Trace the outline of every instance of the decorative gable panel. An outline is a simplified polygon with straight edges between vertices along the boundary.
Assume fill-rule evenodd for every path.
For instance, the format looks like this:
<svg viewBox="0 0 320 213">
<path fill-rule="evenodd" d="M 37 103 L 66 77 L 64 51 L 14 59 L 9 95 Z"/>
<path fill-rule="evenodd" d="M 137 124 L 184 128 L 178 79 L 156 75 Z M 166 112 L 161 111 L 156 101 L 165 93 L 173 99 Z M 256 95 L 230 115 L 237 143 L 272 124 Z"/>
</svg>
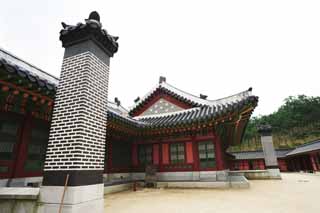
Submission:
<svg viewBox="0 0 320 213">
<path fill-rule="evenodd" d="M 184 108 L 178 106 L 162 98 L 161 98 L 153 104 L 141 114 L 141 116 L 157 114 L 159 114 L 173 112 L 184 110 Z"/>
</svg>

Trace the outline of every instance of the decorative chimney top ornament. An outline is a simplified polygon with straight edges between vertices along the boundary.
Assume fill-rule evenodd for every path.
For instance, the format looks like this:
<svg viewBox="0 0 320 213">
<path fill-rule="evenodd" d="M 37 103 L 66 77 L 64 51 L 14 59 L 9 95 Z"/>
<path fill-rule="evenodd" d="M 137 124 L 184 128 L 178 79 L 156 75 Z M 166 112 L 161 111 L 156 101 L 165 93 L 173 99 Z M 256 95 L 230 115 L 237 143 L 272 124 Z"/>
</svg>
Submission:
<svg viewBox="0 0 320 213">
<path fill-rule="evenodd" d="M 89 18 L 90 19 L 96 20 L 96 21 L 100 22 L 100 14 L 99 16 L 98 12 L 94 11 L 90 13 Z"/>
<path fill-rule="evenodd" d="M 62 42 L 62 46 L 65 47 L 73 46 L 74 45 L 87 40 L 90 40 L 94 42 L 104 51 L 111 57 L 117 52 L 118 48 L 118 42 L 117 44 L 118 37 L 113 36 L 109 34 L 105 29 L 102 29 L 102 25 L 100 21 L 100 16 L 96 11 L 90 12 L 89 19 L 85 19 L 85 23 L 79 23 L 75 25 L 68 25 L 62 21 L 62 25 L 63 29 L 60 32 L 60 39 Z"/>
</svg>

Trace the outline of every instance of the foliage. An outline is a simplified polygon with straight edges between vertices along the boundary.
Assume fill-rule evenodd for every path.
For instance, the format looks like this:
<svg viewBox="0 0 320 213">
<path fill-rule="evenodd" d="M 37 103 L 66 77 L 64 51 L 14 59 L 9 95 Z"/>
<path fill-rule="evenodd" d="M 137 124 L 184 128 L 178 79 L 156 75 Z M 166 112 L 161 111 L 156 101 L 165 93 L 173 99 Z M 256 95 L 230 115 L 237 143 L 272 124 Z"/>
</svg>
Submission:
<svg viewBox="0 0 320 213">
<path fill-rule="evenodd" d="M 290 96 L 284 100 L 285 103 L 275 112 L 269 115 L 260 116 L 251 118 L 245 131 L 242 145 L 235 147 L 231 147 L 231 151 L 250 150 L 254 150 L 261 149 L 260 137 L 257 131 L 257 126 L 263 124 L 271 124 L 273 131 L 273 139 L 276 148 L 288 148 L 316 139 L 320 137 L 320 97 L 310 97 L 303 95 L 295 96 Z"/>
</svg>

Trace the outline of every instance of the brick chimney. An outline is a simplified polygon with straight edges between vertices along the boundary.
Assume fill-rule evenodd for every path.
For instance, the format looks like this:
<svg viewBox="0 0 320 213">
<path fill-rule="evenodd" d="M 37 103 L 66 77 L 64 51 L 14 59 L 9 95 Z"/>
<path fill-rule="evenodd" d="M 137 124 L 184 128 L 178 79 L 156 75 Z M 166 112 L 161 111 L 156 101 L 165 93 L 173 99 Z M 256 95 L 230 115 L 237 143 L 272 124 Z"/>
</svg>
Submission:
<svg viewBox="0 0 320 213">
<path fill-rule="evenodd" d="M 44 208 L 44 212 L 58 212 L 58 208 L 60 204 L 65 184 L 68 186 L 64 200 L 63 211 L 74 212 L 103 212 L 103 177 L 106 133 L 109 67 L 110 58 L 117 52 L 118 48 L 117 37 L 113 37 L 104 30 L 100 21 L 100 15 L 96 12 L 92 12 L 89 17 L 84 23 L 80 23 L 74 26 L 62 23 L 63 28 L 60 32 L 60 39 L 65 50 L 59 85 L 56 94 L 49 139 L 45 162 L 43 185 L 40 191 L 40 200 L 45 204 L 40 208 Z"/>
<path fill-rule="evenodd" d="M 267 125 L 262 125 L 258 126 L 258 132 L 260 133 L 261 137 L 261 141 L 262 147 L 264 154 L 266 169 L 267 169 L 269 173 L 269 177 L 272 179 L 281 179 L 280 170 L 279 170 L 277 158 L 275 150 L 273 144 L 272 132 L 272 128 L 270 125 L 266 124 Z"/>
</svg>

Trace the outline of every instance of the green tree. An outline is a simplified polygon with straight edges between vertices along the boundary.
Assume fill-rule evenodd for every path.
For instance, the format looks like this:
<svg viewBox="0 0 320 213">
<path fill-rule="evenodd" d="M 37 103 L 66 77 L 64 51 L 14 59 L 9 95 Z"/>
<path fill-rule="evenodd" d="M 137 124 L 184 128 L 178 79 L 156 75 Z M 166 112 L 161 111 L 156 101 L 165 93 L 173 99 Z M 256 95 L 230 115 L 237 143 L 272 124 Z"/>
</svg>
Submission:
<svg viewBox="0 0 320 213">
<path fill-rule="evenodd" d="M 251 118 L 247 125 L 243 139 L 243 146 L 233 147 L 230 149 L 239 150 L 247 149 L 252 150 L 261 148 L 261 146 L 256 143 L 260 144 L 259 135 L 257 131 L 257 127 L 258 125 L 267 123 L 271 125 L 273 129 L 274 142 L 277 149 L 278 148 L 291 147 L 320 137 L 320 97 L 309 97 L 305 95 L 300 95 L 296 96 L 290 96 L 284 100 L 284 104 L 275 112 L 268 115 L 259 116 Z M 250 148 L 243 148 L 248 147 Z"/>
</svg>

